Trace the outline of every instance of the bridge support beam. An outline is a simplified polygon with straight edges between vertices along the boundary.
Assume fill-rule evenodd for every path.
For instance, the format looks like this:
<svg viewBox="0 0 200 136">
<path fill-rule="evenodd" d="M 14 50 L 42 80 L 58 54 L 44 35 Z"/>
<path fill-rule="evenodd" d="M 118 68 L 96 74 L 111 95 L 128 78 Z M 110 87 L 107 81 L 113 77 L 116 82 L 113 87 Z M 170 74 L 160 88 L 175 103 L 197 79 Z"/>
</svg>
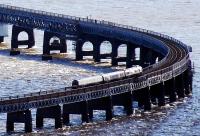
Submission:
<svg viewBox="0 0 200 136">
<path fill-rule="evenodd" d="M 144 48 L 140 48 L 140 64 L 142 67 L 146 67 L 150 65 L 150 60 L 152 57 L 152 52 L 150 51 L 151 50 L 146 48 L 142 47 Z"/>
<path fill-rule="evenodd" d="M 18 45 L 28 45 L 28 48 L 32 48 L 35 44 L 35 41 L 33 29 L 20 27 L 18 26 L 13 25 L 12 31 L 11 46 L 11 50 L 10 55 L 15 55 L 20 54 L 20 52 L 14 49 L 16 49 L 20 46 Z M 28 40 L 23 40 L 19 41 L 18 39 L 18 35 L 22 32 L 23 32 L 23 31 L 27 33 L 28 35 Z"/>
<path fill-rule="evenodd" d="M 44 60 L 48 60 L 53 58 L 51 57 L 50 56 L 50 51 L 57 50 L 59 50 L 61 54 L 62 53 L 66 53 L 67 51 L 67 46 L 65 37 L 60 35 L 59 34 L 46 31 L 44 32 L 43 47 L 43 54 L 42 59 Z M 50 41 L 50 40 L 54 37 L 58 39 L 54 40 L 51 44 Z"/>
<path fill-rule="evenodd" d="M 184 82 L 185 82 L 184 86 L 185 90 L 185 94 L 188 95 L 191 93 L 190 90 L 190 86 L 189 77 L 190 79 L 189 74 L 189 69 L 187 69 L 183 74 L 184 78 Z"/>
<path fill-rule="evenodd" d="M 92 41 L 93 45 L 93 50 L 94 48 L 93 53 L 93 58 L 95 62 L 100 62 L 101 59 L 100 56 L 101 58 L 100 53 L 100 49 L 101 41 L 100 40 L 96 40 L 96 39 Z"/>
<path fill-rule="evenodd" d="M 117 66 L 118 62 L 116 58 L 117 58 L 118 52 L 119 42 L 115 40 L 112 40 L 110 41 L 112 45 L 111 61 L 112 66 Z"/>
<path fill-rule="evenodd" d="M 4 36 L 0 36 L 0 43 L 4 42 Z"/>
<path fill-rule="evenodd" d="M 7 127 L 6 125 L 7 132 L 15 131 L 14 130 L 14 123 L 25 123 L 25 132 L 32 132 L 32 120 L 31 111 L 29 110 L 25 110 L 27 111 L 23 111 L 15 112 L 7 113 L 7 125 L 6 123 Z"/>
<path fill-rule="evenodd" d="M 58 104 L 58 106 L 55 106 L 43 108 L 38 108 L 36 114 L 36 128 L 42 128 L 43 126 L 43 119 L 46 118 L 51 118 L 55 119 L 55 126 L 56 130 L 58 128 L 62 128 L 61 113 L 61 108 Z"/>
<path fill-rule="evenodd" d="M 185 96 L 185 92 L 184 83 L 185 85 L 184 81 L 184 77 L 183 73 L 179 75 L 174 79 L 176 79 L 176 83 L 177 89 L 176 87 L 177 91 L 178 98 L 184 98 Z"/>
<path fill-rule="evenodd" d="M 164 106 L 165 104 L 165 83 L 163 82 L 160 83 L 155 85 L 150 88 L 151 96 L 152 99 L 151 99 L 153 103 L 157 105 L 158 103 L 158 106 Z"/>
<path fill-rule="evenodd" d="M 166 90 L 167 94 L 168 92 L 169 98 L 169 102 L 171 103 L 176 101 L 176 82 L 175 78 L 173 78 L 165 82 Z"/>
<path fill-rule="evenodd" d="M 84 102 L 80 102 L 69 104 L 64 104 L 63 107 L 63 116 L 62 114 L 63 120 L 63 124 L 69 124 L 70 122 L 69 114 L 81 114 L 82 116 L 82 122 L 87 122 L 88 124 L 89 120 L 89 115 L 88 106 L 88 102 L 86 101 L 82 101 Z"/>
<path fill-rule="evenodd" d="M 84 42 L 82 39 L 78 39 L 76 43 L 76 59 L 77 61 L 82 60 L 83 60 L 83 54 L 82 49 Z"/>
<path fill-rule="evenodd" d="M 106 119 L 107 121 L 112 119 L 113 115 L 113 111 L 112 98 L 111 96 L 107 97 L 106 97 L 95 99 L 88 101 L 89 106 L 89 110 L 90 114 L 93 114 L 93 110 L 105 110 L 106 112 Z M 90 119 L 92 116 L 93 115 L 90 115 Z"/>
<path fill-rule="evenodd" d="M 144 88 L 142 92 L 143 92 L 143 96 L 144 106 L 144 110 L 147 111 L 151 110 L 151 106 L 150 93 L 150 89 L 151 88 L 147 87 L 145 88 Z"/>
<path fill-rule="evenodd" d="M 79 60 L 83 60 L 83 56 L 93 56 L 94 61 L 96 62 L 100 62 L 101 58 L 100 51 L 101 39 L 98 39 L 98 37 L 86 37 L 86 39 L 82 38 L 84 39 L 78 39 L 76 43 L 76 58 L 77 62 Z M 93 45 L 93 50 L 91 51 L 84 51 L 83 48 L 83 44 L 88 40 L 89 42 L 90 40 Z"/>
<path fill-rule="evenodd" d="M 125 112 L 126 110 L 127 115 L 129 115 L 133 114 L 132 103 L 132 96 L 131 92 L 125 92 L 127 93 L 120 94 L 113 96 L 112 95 L 112 100 L 113 106 L 116 105 L 120 106 L 124 106 Z"/>
<path fill-rule="evenodd" d="M 165 106 L 165 82 L 160 82 L 162 83 L 158 84 L 159 88 L 158 93 L 158 106 Z"/>
<path fill-rule="evenodd" d="M 132 67 L 133 63 L 135 60 L 135 49 L 134 45 L 131 44 L 127 44 L 127 48 L 126 59 L 126 68 L 128 68 Z"/>
<path fill-rule="evenodd" d="M 139 108 L 143 108 L 146 112 L 147 111 L 151 110 L 151 100 L 150 91 L 150 87 L 145 87 L 147 88 L 144 88 L 137 90 L 133 92 L 133 100 L 138 102 L 138 104 Z"/>
</svg>

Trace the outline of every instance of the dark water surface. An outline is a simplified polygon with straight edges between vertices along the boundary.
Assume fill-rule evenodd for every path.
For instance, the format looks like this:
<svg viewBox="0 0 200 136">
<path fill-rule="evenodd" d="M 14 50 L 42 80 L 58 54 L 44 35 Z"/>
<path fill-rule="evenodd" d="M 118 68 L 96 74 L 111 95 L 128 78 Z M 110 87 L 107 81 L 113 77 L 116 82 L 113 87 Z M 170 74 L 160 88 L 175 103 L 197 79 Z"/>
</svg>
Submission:
<svg viewBox="0 0 200 136">
<path fill-rule="evenodd" d="M 104 112 L 95 112 L 94 117 L 94 122 L 92 123 L 80 125 L 80 116 L 72 115 L 72 126 L 68 126 L 58 130 L 53 130 L 53 122 L 50 120 L 45 120 L 45 128 L 41 130 L 36 130 L 30 135 L 109 135 L 107 136 L 114 135 L 153 135 L 157 136 L 180 135 L 200 135 L 199 131 L 200 129 L 200 77 L 200 60 L 199 62 L 200 52 L 199 44 L 200 38 L 200 0 L 122 0 L 124 1 L 116 0 L 62 0 L 57 1 L 47 0 L 0 0 L 0 3 L 48 11 L 70 15 L 100 19 L 106 20 L 148 29 L 167 34 L 176 38 L 193 47 L 193 53 L 191 53 L 191 58 L 195 65 L 195 71 L 193 88 L 193 95 L 178 102 L 161 108 L 155 108 L 151 113 L 143 113 L 136 109 L 134 115 L 127 117 L 124 115 L 122 107 L 115 107 L 115 118 L 109 122 L 104 121 L 105 117 Z M 70 81 L 76 78 L 84 77 L 101 73 L 112 71 L 111 69 L 107 68 L 88 66 L 83 64 L 79 64 L 65 60 L 55 60 L 48 62 L 42 62 L 40 56 L 34 55 L 21 55 L 17 57 L 10 57 L 8 52 L 1 49 L 0 52 L 0 92 L 1 96 L 15 95 L 33 92 L 34 91 L 45 90 L 62 87 L 70 85 Z M 43 34 L 41 31 L 36 31 L 36 45 L 34 54 L 41 53 L 42 46 Z M 7 135 L 5 132 L 5 126 L 6 118 L 5 114 L 0 114 L 0 135 Z M 16 126 L 17 132 L 12 135 L 23 135 L 23 125 L 17 124 Z M 10 36 L 5 40 L 10 44 Z M 35 110 L 33 110 L 33 119 L 35 119 Z M 35 129 L 35 120 L 33 123 Z M 8 33 L 12 33 L 10 29 Z M 26 37 L 24 34 L 22 37 Z"/>
</svg>

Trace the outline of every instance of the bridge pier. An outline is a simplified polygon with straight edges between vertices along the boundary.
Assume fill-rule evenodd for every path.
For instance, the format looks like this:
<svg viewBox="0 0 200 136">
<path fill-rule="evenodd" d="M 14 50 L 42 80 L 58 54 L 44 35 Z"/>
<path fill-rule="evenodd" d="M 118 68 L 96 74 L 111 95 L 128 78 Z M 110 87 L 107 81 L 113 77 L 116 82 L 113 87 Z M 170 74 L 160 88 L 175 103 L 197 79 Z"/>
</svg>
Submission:
<svg viewBox="0 0 200 136">
<path fill-rule="evenodd" d="M 184 80 L 184 83 L 185 81 L 184 86 L 185 90 L 185 94 L 188 95 L 191 93 L 190 90 L 190 86 L 189 77 L 190 79 L 189 74 L 189 70 L 187 69 L 183 74 L 184 78 L 183 76 Z"/>
<path fill-rule="evenodd" d="M 165 87 L 166 87 L 164 82 L 162 82 L 160 83 L 150 87 L 150 92 L 152 104 L 153 102 L 156 106 L 158 103 L 158 106 L 164 106 L 165 104 Z"/>
<path fill-rule="evenodd" d="M 132 103 L 132 96 L 131 92 L 125 92 L 127 93 L 120 94 L 113 96 L 112 95 L 112 100 L 113 106 L 116 105 L 120 106 L 124 106 L 124 110 L 126 111 L 127 115 L 129 115 L 133 114 Z"/>
<path fill-rule="evenodd" d="M 89 109 L 90 115 L 91 113 L 90 118 L 94 117 L 93 116 L 93 110 L 105 110 L 106 112 L 106 121 L 111 120 L 113 116 L 113 110 L 112 97 L 110 96 L 106 97 L 90 100 L 88 101 Z"/>
<path fill-rule="evenodd" d="M 84 42 L 82 39 L 78 39 L 76 43 L 76 59 L 77 61 L 82 60 L 83 60 L 83 54 L 82 49 Z"/>
<path fill-rule="evenodd" d="M 36 114 L 36 128 L 42 128 L 43 126 L 43 119 L 46 118 L 51 118 L 55 119 L 55 126 L 56 130 L 58 128 L 62 128 L 61 113 L 61 108 L 58 104 L 57 106 L 53 106 L 44 108 L 38 108 Z"/>
<path fill-rule="evenodd" d="M 160 82 L 162 83 L 158 84 L 159 88 L 158 97 L 158 106 L 165 106 L 165 82 Z"/>
<path fill-rule="evenodd" d="M 7 113 L 7 121 L 6 126 L 7 132 L 15 131 L 14 130 L 14 123 L 25 123 L 25 132 L 32 132 L 32 120 L 31 111 L 29 110 L 24 110 L 26 111 L 22 111 Z"/>
<path fill-rule="evenodd" d="M 150 87 L 147 87 L 142 89 L 143 95 L 142 93 L 143 97 L 141 98 L 143 98 L 144 110 L 144 111 L 148 111 L 151 110 L 151 106 L 150 93 Z"/>
<path fill-rule="evenodd" d="M 126 59 L 126 68 L 129 68 L 133 66 L 133 62 L 135 61 L 135 49 L 134 45 L 130 44 L 127 44 L 127 48 Z"/>
<path fill-rule="evenodd" d="M 0 43 L 4 42 L 4 36 L 0 36 Z"/>
<path fill-rule="evenodd" d="M 174 77 L 173 78 L 167 81 L 165 81 L 166 91 L 168 93 L 169 97 L 169 102 L 171 103 L 176 101 L 176 81 Z"/>
<path fill-rule="evenodd" d="M 140 50 L 140 66 L 144 67 L 142 68 L 149 66 L 150 65 L 149 58 L 153 57 L 151 56 L 152 54 L 148 51 L 150 50 L 144 47 L 141 47 Z M 150 56 L 148 56 L 149 53 Z"/>
<path fill-rule="evenodd" d="M 93 53 L 93 58 L 95 62 L 100 62 L 101 58 L 100 53 L 100 49 L 101 41 L 97 39 L 96 39 L 92 41 L 93 45 L 93 50 L 94 48 Z"/>
<path fill-rule="evenodd" d="M 16 50 L 19 46 L 20 45 L 28 45 L 28 48 L 32 48 L 35 44 L 35 41 L 33 29 L 20 27 L 15 25 L 13 25 L 12 31 L 11 46 L 11 50 L 10 55 L 16 55 L 20 54 L 20 51 Z M 19 35 L 22 31 L 23 33 L 23 31 L 27 33 L 28 35 L 28 40 L 23 40 L 19 41 L 18 38 Z"/>
<path fill-rule="evenodd" d="M 59 50 L 61 54 L 62 53 L 66 53 L 67 51 L 67 46 L 65 37 L 60 35 L 59 34 L 46 31 L 44 32 L 43 47 L 43 53 L 42 60 L 50 60 L 53 58 L 50 55 L 50 51 L 57 50 Z M 50 41 L 52 38 L 57 38 L 56 40 L 54 39 L 54 40 L 51 44 Z"/>
<path fill-rule="evenodd" d="M 100 39 L 97 37 L 86 36 L 85 38 L 79 39 L 77 40 L 76 45 L 76 58 L 77 62 L 79 60 L 83 60 L 83 56 L 93 56 L 94 61 L 96 62 L 100 62 L 101 58 L 100 51 L 100 47 L 102 39 Z M 84 43 L 88 40 L 89 42 L 90 40 L 93 45 L 93 50 L 91 51 L 84 51 L 83 48 Z"/>
<path fill-rule="evenodd" d="M 120 41 L 113 39 L 111 39 L 110 42 L 112 47 L 111 58 L 111 65 L 113 66 L 117 66 L 118 64 L 117 58 L 118 54 L 118 48 L 120 44 Z"/>
<path fill-rule="evenodd" d="M 81 114 L 82 116 L 82 122 L 86 122 L 89 123 L 89 115 L 88 106 L 88 102 L 86 101 L 81 101 L 83 102 L 79 102 L 70 104 L 64 104 L 63 107 L 63 116 L 62 114 L 63 120 L 63 124 L 69 124 L 70 122 L 69 114 Z"/>
<path fill-rule="evenodd" d="M 139 108 L 143 108 L 145 112 L 146 111 L 152 110 L 151 109 L 151 102 L 150 91 L 150 87 L 146 87 L 138 90 L 135 90 L 133 93 L 133 100 L 138 102 L 138 104 Z"/>
<path fill-rule="evenodd" d="M 177 89 L 176 87 L 177 91 L 178 98 L 184 98 L 185 96 L 185 92 L 184 83 L 185 85 L 184 80 L 184 76 L 185 75 L 181 74 L 179 75 L 174 79 L 176 79 L 176 83 Z"/>
</svg>

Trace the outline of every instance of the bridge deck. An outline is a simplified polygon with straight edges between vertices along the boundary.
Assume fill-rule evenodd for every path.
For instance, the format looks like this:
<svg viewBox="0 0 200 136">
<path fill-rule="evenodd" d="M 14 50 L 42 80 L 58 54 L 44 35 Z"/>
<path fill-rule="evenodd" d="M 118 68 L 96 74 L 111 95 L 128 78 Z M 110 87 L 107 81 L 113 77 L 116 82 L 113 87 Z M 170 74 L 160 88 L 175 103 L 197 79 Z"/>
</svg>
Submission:
<svg viewBox="0 0 200 136">
<path fill-rule="evenodd" d="M 0 5 L 0 21 L 5 23 L 9 23 L 20 26 L 24 27 L 29 26 L 27 27 L 38 28 L 54 32 L 64 34 L 70 34 L 74 35 L 78 32 L 83 32 L 83 30 L 79 30 L 80 25 L 84 22 L 84 24 L 88 24 L 87 29 L 85 31 L 101 35 L 105 32 L 104 36 L 107 35 L 113 34 L 113 38 L 117 37 L 123 41 L 131 40 L 135 37 L 141 41 L 141 37 L 149 36 L 144 40 L 150 40 L 155 41 L 164 46 L 160 46 L 156 45 L 151 47 L 153 49 L 161 52 L 166 55 L 163 60 L 158 63 L 145 68 L 143 74 L 138 79 L 134 79 L 130 78 L 108 83 L 76 89 L 72 89 L 71 87 L 55 90 L 43 92 L 32 93 L 26 95 L 0 99 L 0 112 L 10 112 L 24 110 L 32 108 L 38 108 L 51 106 L 61 104 L 73 103 L 88 100 L 94 99 L 126 92 L 136 90 L 159 83 L 163 81 L 168 80 L 182 73 L 187 69 L 187 64 L 189 60 L 189 56 L 188 47 L 179 41 L 171 37 L 150 31 L 133 27 L 116 24 L 109 22 L 95 20 L 91 20 L 79 18 L 71 18 L 61 15 L 57 15 L 44 12 L 29 11 L 15 8 L 16 7 L 7 7 Z M 28 18 L 21 15 L 22 11 L 28 14 L 33 14 L 33 18 Z M 93 31 L 97 29 L 96 25 L 99 28 L 106 29 L 103 31 L 100 29 L 96 32 Z M 51 21 L 59 18 L 58 22 Z M 13 11 L 8 13 L 4 11 L 6 10 Z M 45 24 L 47 25 L 38 25 L 38 23 Z M 62 27 L 66 29 L 59 31 Z M 29 24 L 29 21 L 36 22 Z M 88 25 L 93 29 L 89 30 Z M 66 21 L 66 17 L 67 19 L 67 23 L 62 21 Z M 118 35 L 115 33 L 112 32 L 118 32 Z M 152 81 L 158 78 L 155 82 Z M 130 34 L 135 33 L 134 36 Z"/>
</svg>

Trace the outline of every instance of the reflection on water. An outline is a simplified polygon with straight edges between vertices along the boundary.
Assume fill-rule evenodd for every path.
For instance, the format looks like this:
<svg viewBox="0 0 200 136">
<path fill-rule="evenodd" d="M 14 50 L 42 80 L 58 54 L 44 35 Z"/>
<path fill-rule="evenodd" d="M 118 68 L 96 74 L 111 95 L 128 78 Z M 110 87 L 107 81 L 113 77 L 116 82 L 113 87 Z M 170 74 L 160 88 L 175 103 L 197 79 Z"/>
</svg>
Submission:
<svg viewBox="0 0 200 136">
<path fill-rule="evenodd" d="M 64 127 L 59 130 L 54 130 L 53 122 L 50 120 L 45 120 L 45 129 L 41 130 L 34 130 L 33 135 L 41 135 L 39 134 L 53 135 L 125 135 L 199 135 L 200 122 L 199 87 L 200 78 L 199 47 L 198 48 L 199 41 L 200 19 L 199 14 L 200 0 L 195 0 L 191 1 L 187 0 L 149 0 L 151 1 L 144 0 L 136 1 L 138 0 L 127 1 L 111 0 L 107 1 L 103 0 L 95 0 L 91 1 L 87 0 L 82 1 L 78 0 L 61 0 L 57 1 L 45 0 L 41 1 L 37 0 L 0 0 L 0 3 L 8 4 L 43 10 L 72 15 L 84 17 L 88 16 L 88 17 L 112 21 L 119 23 L 127 24 L 148 29 L 167 34 L 176 38 L 193 47 L 193 51 L 191 57 L 195 64 L 194 87 L 192 96 L 172 105 L 160 108 L 155 108 L 151 113 L 143 113 L 136 109 L 134 115 L 127 117 L 124 115 L 122 107 L 115 107 L 115 116 L 113 120 L 109 122 L 103 121 L 105 117 L 104 112 L 96 111 L 95 114 L 94 122 L 87 124 L 80 125 L 80 116 L 72 115 L 72 126 Z M 15 95 L 25 93 L 29 93 L 33 91 L 51 89 L 70 85 L 70 81 L 73 79 L 110 71 L 110 68 L 105 69 L 101 67 L 95 67 L 60 59 L 47 62 L 42 62 L 40 56 L 36 55 L 22 55 L 15 57 L 9 57 L 9 52 L 0 50 L 0 92 L 2 96 Z M 37 30 L 35 31 L 36 39 L 36 47 L 34 47 L 37 52 L 33 52 L 33 54 L 40 54 L 42 49 L 43 32 Z M 5 114 L 0 114 L 0 134 L 3 135 L 5 131 Z M 18 136 L 23 129 L 21 124 L 17 124 L 17 131 L 20 133 L 14 133 Z M 33 119 L 35 119 L 35 111 L 33 109 Z M 5 40 L 9 43 L 10 37 Z"/>
</svg>

